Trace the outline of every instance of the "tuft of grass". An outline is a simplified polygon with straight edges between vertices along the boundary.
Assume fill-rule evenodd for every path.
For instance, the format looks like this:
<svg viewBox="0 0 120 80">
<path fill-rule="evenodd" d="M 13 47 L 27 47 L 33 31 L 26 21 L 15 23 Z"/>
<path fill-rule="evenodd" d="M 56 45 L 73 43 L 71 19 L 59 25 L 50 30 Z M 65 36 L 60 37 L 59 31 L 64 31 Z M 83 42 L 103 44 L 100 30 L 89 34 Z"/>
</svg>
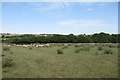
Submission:
<svg viewBox="0 0 120 80">
<path fill-rule="evenodd" d="M 45 61 L 41 58 L 38 58 L 34 61 L 38 64 L 39 64 Z"/>
<path fill-rule="evenodd" d="M 98 50 L 100 51 L 104 49 L 103 48 L 100 44 L 100 46 L 98 46 Z"/>
<path fill-rule="evenodd" d="M 9 51 L 11 49 L 8 47 L 3 47 L 3 51 Z"/>
<path fill-rule="evenodd" d="M 118 46 L 113 44 L 108 46 L 111 48 L 116 48 Z"/>
<path fill-rule="evenodd" d="M 13 58 L 10 56 L 6 56 L 8 57 L 4 57 L 2 60 L 2 68 L 4 68 L 9 67 L 13 65 Z"/>
<path fill-rule="evenodd" d="M 112 49 L 108 48 L 105 48 L 104 50 L 104 54 L 113 54 L 113 53 Z"/>
<path fill-rule="evenodd" d="M 3 54 L 0 56 L 4 57 L 6 55 Z"/>
<path fill-rule="evenodd" d="M 68 48 L 68 46 L 63 46 L 62 49 L 64 49 Z"/>
<path fill-rule="evenodd" d="M 109 48 L 116 48 L 118 46 L 114 44 L 105 44 L 103 45 Z"/>
<path fill-rule="evenodd" d="M 78 49 L 75 49 L 75 53 L 79 53 L 80 52 L 80 48 L 76 48 Z"/>
<path fill-rule="evenodd" d="M 86 46 L 80 48 L 82 49 L 80 50 L 85 51 L 90 51 L 90 47 Z"/>
<path fill-rule="evenodd" d="M 59 54 L 63 54 L 63 53 L 62 49 L 57 49 L 57 53 Z"/>
<path fill-rule="evenodd" d="M 13 54 L 12 50 L 10 53 L 11 54 Z"/>
<path fill-rule="evenodd" d="M 75 47 L 80 47 L 80 45 L 76 44 Z"/>
</svg>

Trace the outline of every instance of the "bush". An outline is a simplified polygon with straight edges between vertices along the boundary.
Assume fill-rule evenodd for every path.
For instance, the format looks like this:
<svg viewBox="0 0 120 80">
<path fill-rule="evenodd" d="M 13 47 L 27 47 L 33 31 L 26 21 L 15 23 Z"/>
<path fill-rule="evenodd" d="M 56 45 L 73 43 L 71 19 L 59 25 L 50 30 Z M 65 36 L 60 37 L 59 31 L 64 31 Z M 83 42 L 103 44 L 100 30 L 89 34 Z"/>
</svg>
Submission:
<svg viewBox="0 0 120 80">
<path fill-rule="evenodd" d="M 104 46 L 111 48 L 115 48 L 117 46 L 113 44 L 107 44 Z"/>
<path fill-rule="evenodd" d="M 80 52 L 80 48 L 76 48 L 78 49 L 75 49 L 75 53 L 79 53 Z"/>
<path fill-rule="evenodd" d="M 82 47 L 81 46 L 81 50 L 85 51 L 89 51 L 90 49 L 90 47 L 86 46 Z"/>
<path fill-rule="evenodd" d="M 5 51 L 9 51 L 11 49 L 8 47 L 3 47 L 4 52 Z"/>
<path fill-rule="evenodd" d="M 0 56 L 4 57 L 6 55 L 3 54 Z"/>
<path fill-rule="evenodd" d="M 106 47 L 112 48 L 116 48 L 118 46 L 115 44 L 105 44 Z"/>
<path fill-rule="evenodd" d="M 12 50 L 10 53 L 11 54 L 13 54 Z"/>
<path fill-rule="evenodd" d="M 3 51 L 1 55 L 3 58 L 5 56 L 5 52 Z"/>
<path fill-rule="evenodd" d="M 111 48 L 115 46 L 112 45 L 108 45 L 110 49 Z"/>
<path fill-rule="evenodd" d="M 64 46 L 64 47 L 61 48 L 63 49 L 68 48 L 68 46 Z"/>
<path fill-rule="evenodd" d="M 36 58 L 35 61 L 37 64 L 40 64 L 44 62 L 44 59 L 42 58 Z"/>
<path fill-rule="evenodd" d="M 58 49 L 57 52 L 59 54 L 63 54 L 63 53 L 62 49 Z"/>
<path fill-rule="evenodd" d="M 113 52 L 110 48 L 106 48 L 105 50 L 104 48 L 104 54 L 113 54 Z"/>
<path fill-rule="evenodd" d="M 102 46 L 98 46 L 98 50 L 102 51 L 101 50 L 104 48 Z"/>
<path fill-rule="evenodd" d="M 69 46 L 71 46 L 70 42 L 68 45 Z"/>
<path fill-rule="evenodd" d="M 12 58 L 9 56 L 5 57 L 2 59 L 2 68 L 5 68 L 13 65 L 13 58 Z"/>
<path fill-rule="evenodd" d="M 75 47 L 80 47 L 80 44 L 76 44 Z"/>
</svg>

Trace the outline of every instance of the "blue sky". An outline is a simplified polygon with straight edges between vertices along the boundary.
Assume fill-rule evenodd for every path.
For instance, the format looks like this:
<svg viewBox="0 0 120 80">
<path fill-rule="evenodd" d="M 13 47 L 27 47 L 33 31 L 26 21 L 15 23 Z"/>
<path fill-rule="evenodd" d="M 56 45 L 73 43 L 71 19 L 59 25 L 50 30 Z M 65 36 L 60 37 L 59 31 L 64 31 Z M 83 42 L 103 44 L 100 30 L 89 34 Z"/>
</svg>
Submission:
<svg viewBox="0 0 120 80">
<path fill-rule="evenodd" d="M 32 33 L 30 34 L 42 33 L 55 34 L 53 33 L 60 34 L 71 34 L 69 33 L 78 34 L 90 34 L 102 32 L 113 33 L 118 33 L 118 3 L 116 2 L 3 2 L 2 5 L 2 18 L 3 32 L 18 33 Z"/>
</svg>

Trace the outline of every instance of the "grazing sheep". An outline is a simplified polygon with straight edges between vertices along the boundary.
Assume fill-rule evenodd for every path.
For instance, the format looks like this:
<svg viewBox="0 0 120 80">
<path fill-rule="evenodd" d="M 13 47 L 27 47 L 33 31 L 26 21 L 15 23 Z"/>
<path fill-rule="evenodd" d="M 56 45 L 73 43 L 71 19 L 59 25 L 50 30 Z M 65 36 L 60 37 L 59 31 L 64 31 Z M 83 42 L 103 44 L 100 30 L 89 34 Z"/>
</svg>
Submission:
<svg viewBox="0 0 120 80">
<path fill-rule="evenodd" d="M 45 46 L 42 44 L 39 45 L 36 45 L 37 48 L 41 48 Z"/>
<path fill-rule="evenodd" d="M 69 45 L 65 43 L 65 44 L 62 45 L 67 46 Z"/>
<path fill-rule="evenodd" d="M 11 45 L 7 44 L 3 44 L 2 46 L 11 48 Z"/>
<path fill-rule="evenodd" d="M 23 45 L 24 48 L 27 48 L 29 46 L 27 45 Z"/>
<path fill-rule="evenodd" d="M 47 47 L 51 47 L 50 44 L 46 44 L 43 46 Z"/>
<path fill-rule="evenodd" d="M 41 48 L 46 46 L 42 44 L 37 46 L 40 47 L 41 47 Z"/>
<path fill-rule="evenodd" d="M 80 47 L 80 44 L 79 43 L 74 46 L 76 47 Z"/>
<path fill-rule="evenodd" d="M 70 46 L 67 44 L 63 44 L 64 46 L 62 49 L 68 48 Z"/>
</svg>

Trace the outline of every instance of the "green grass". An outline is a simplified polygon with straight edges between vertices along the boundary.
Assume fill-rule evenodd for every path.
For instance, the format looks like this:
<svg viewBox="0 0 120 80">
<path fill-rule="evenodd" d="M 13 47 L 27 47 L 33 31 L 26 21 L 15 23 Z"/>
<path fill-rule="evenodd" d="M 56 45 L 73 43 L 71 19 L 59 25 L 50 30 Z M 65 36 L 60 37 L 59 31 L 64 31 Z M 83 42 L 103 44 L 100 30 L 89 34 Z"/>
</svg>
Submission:
<svg viewBox="0 0 120 80">
<path fill-rule="evenodd" d="M 75 52 L 76 47 L 74 46 L 74 42 L 72 45 L 65 49 L 63 49 L 63 53 L 65 53 L 61 55 L 57 54 L 57 50 L 62 48 L 64 46 L 59 46 L 56 44 L 53 46 L 49 48 L 48 47 L 44 48 L 37 48 L 33 47 L 31 50 L 27 48 L 19 47 L 12 46 L 10 50 L 11 51 L 3 51 L 4 55 L 7 56 L 11 55 L 14 61 L 14 65 L 10 67 L 4 68 L 3 69 L 3 75 L 2 73 L 3 78 L 107 78 L 114 78 L 118 77 L 118 51 L 117 47 L 111 48 L 113 52 L 113 54 L 104 54 L 103 51 L 99 51 L 97 48 L 99 47 L 97 46 L 91 47 L 89 51 L 87 51 L 81 50 L 78 55 Z M 12 55 L 11 53 L 12 51 Z"/>
</svg>

